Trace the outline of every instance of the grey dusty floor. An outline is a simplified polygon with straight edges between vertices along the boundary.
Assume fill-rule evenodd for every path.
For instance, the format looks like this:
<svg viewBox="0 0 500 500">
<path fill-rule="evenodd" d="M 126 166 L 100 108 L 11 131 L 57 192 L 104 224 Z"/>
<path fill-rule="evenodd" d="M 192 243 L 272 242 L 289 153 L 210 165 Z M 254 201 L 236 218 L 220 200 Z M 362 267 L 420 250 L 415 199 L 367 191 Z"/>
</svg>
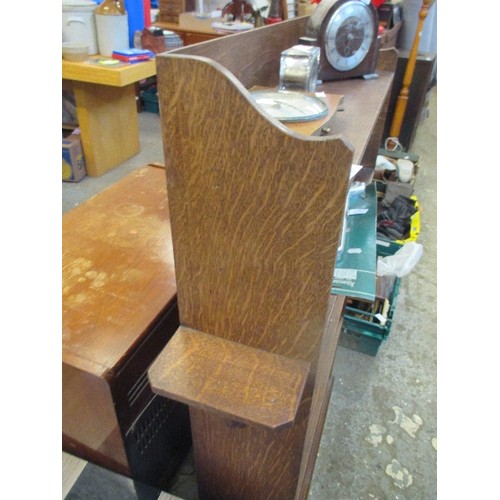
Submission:
<svg viewBox="0 0 500 500">
<path fill-rule="evenodd" d="M 421 217 L 421 230 L 419 241 L 424 247 L 423 257 L 411 274 L 402 279 L 392 330 L 387 341 L 382 344 L 376 358 L 339 346 L 334 366 L 335 381 L 310 491 L 310 500 L 430 499 L 437 498 L 437 236 L 437 146 L 436 116 L 437 86 L 429 94 L 429 116 L 420 123 L 411 151 L 421 156 L 414 192 L 419 198 Z M 77 184 L 62 183 L 63 213 L 71 209 L 132 171 L 150 162 L 163 162 L 159 116 L 142 112 L 139 116 L 141 131 L 141 153 L 99 178 L 87 177 Z M 193 485 L 194 474 L 188 460 L 181 476 L 171 493 L 187 500 L 197 500 L 196 489 Z M 63 453 L 63 498 L 81 472 L 84 464 Z M 166 493 L 160 499 L 166 500 Z"/>
</svg>

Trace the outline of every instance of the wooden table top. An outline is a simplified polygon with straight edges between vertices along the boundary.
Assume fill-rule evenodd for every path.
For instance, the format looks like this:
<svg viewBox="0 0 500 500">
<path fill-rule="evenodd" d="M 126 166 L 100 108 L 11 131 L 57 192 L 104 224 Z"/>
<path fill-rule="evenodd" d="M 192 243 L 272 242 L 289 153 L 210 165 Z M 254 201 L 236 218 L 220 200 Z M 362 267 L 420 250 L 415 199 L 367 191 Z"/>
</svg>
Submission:
<svg viewBox="0 0 500 500">
<path fill-rule="evenodd" d="M 118 364 L 165 307 L 176 298 L 176 285 L 167 196 L 165 169 L 148 165 L 135 171 L 63 216 L 62 233 L 63 250 L 62 259 L 62 332 L 63 362 L 101 376 Z"/>
<path fill-rule="evenodd" d="M 91 56 L 87 61 L 79 62 L 69 61 L 62 59 L 62 78 L 64 79 L 106 85 L 121 87 L 134 83 L 146 78 L 156 75 L 156 60 L 152 59 L 138 63 L 130 64 L 122 64 L 115 66 L 103 66 L 95 62 L 103 57 L 99 56 Z"/>
</svg>

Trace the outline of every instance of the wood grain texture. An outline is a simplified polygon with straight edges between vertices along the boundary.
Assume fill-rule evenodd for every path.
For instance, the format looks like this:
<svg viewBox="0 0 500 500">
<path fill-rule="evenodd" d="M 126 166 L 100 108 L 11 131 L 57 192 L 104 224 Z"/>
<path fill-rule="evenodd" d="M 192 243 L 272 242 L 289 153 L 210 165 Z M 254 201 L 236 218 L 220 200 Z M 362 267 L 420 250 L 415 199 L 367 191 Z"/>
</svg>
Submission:
<svg viewBox="0 0 500 500">
<path fill-rule="evenodd" d="M 200 500 L 252 500 L 257 499 L 290 500 L 295 497 L 299 475 L 301 456 L 308 419 L 310 397 L 305 396 L 302 400 L 293 426 L 279 431 L 272 431 L 255 426 L 239 426 L 212 413 L 195 408 L 190 408 L 194 455 Z"/>
<path fill-rule="evenodd" d="M 329 137 L 307 137 L 270 118 L 255 105 L 247 90 L 254 86 L 275 86 L 278 82 L 280 53 L 303 36 L 308 18 L 300 18 L 161 54 L 157 60 L 159 93 L 181 324 L 186 327 L 294 360 L 306 361 L 311 366 L 293 426 L 273 432 L 258 425 L 243 425 L 212 411 L 198 403 L 190 407 L 193 443 L 200 498 L 217 500 L 306 499 L 332 384 L 331 372 L 340 325 L 343 299 L 330 297 L 330 288 L 351 163 L 363 160 L 392 80 L 392 74 L 381 74 L 378 80 L 335 82 L 323 85 L 317 90 L 344 96 L 344 111 L 337 113 Z M 161 366 L 173 373 L 175 362 Z"/>
<path fill-rule="evenodd" d="M 114 368 L 121 362 L 168 303 L 175 299 L 176 285 L 166 189 L 165 170 L 153 167 L 145 167 L 136 171 L 83 204 L 64 215 L 62 227 L 63 248 L 62 257 L 62 339 L 63 361 L 99 376 Z"/>
<path fill-rule="evenodd" d="M 276 120 L 267 117 L 257 108 L 248 92 L 225 70 L 211 61 L 196 57 L 164 56 L 158 61 L 160 94 L 171 219 L 181 324 L 202 331 L 261 349 L 310 362 L 317 356 L 317 348 L 325 317 L 352 156 L 352 151 L 338 138 L 306 137 L 292 131 Z"/>
<path fill-rule="evenodd" d="M 380 141 L 383 129 L 379 120 L 380 115 L 385 112 L 387 105 L 386 97 L 390 94 L 394 73 L 382 70 L 377 72 L 378 78 L 370 80 L 365 80 L 361 78 L 324 83 L 316 90 L 328 93 L 340 94 L 344 96 L 343 111 L 337 112 L 330 126 L 332 135 L 340 135 L 350 144 L 354 151 L 353 163 L 371 167 L 375 166 L 376 152 L 380 146 Z"/>
<path fill-rule="evenodd" d="M 62 429 L 64 450 L 128 476 L 133 472 L 126 453 L 126 445 L 121 434 L 135 421 L 153 395 L 147 386 L 138 384 L 148 367 L 179 325 L 176 306 L 176 288 L 164 168 L 149 166 L 137 170 L 63 216 L 62 295 Z"/>
<path fill-rule="evenodd" d="M 313 471 L 333 381 L 331 370 L 339 333 L 344 297 L 331 296 L 329 303 L 315 385 L 307 384 L 293 426 L 275 433 L 257 426 L 237 426 L 227 419 L 222 418 L 211 412 L 205 412 L 194 408 L 190 409 L 194 450 L 200 499 L 225 500 L 265 498 L 278 500 L 289 499 L 306 499 Z"/>
<path fill-rule="evenodd" d="M 303 447 L 300 471 L 298 481 L 298 486 L 295 498 L 305 499 L 307 497 L 311 482 L 319 446 L 333 386 L 333 366 L 343 318 L 342 314 L 345 300 L 342 296 L 331 295 L 330 297 L 327 317 L 321 341 L 320 352 L 317 366 L 312 367 L 316 374 L 306 434 Z"/>
<path fill-rule="evenodd" d="M 72 86 L 74 92 L 77 114 L 85 160 L 88 175 L 94 177 L 100 176 L 111 169 L 122 163 L 140 151 L 139 128 L 134 85 L 122 87 L 116 87 L 75 81 Z"/>
<path fill-rule="evenodd" d="M 301 399 L 309 368 L 308 363 L 290 359 L 215 336 L 181 326 L 149 370 L 149 378 L 153 390 L 163 396 L 183 402 L 191 406 L 215 412 L 223 417 L 251 425 L 257 425 L 276 430 L 292 425 Z"/>
<path fill-rule="evenodd" d="M 135 64 L 130 64 L 111 68 L 88 62 L 73 62 L 62 59 L 63 87 L 70 88 L 74 91 L 78 120 L 86 164 L 87 174 L 92 177 L 98 177 L 140 152 L 139 130 L 135 88 L 136 82 L 156 74 L 156 59 Z M 94 60 L 100 58 L 97 56 L 90 58 Z"/>
<path fill-rule="evenodd" d="M 155 59 L 135 64 L 121 65 L 117 67 L 112 67 L 86 62 L 77 62 L 69 61 L 62 59 L 62 78 L 68 80 L 72 80 L 110 86 L 121 87 L 129 85 L 156 74 L 156 63 Z M 99 59 L 100 55 L 89 58 L 94 60 Z"/>
<path fill-rule="evenodd" d="M 316 364 L 326 318 L 334 263 L 353 152 L 339 137 L 305 137 L 264 114 L 254 103 L 244 86 L 226 69 L 213 61 L 195 56 L 181 56 L 171 53 L 158 58 L 159 91 L 178 293 L 181 325 L 289 358 Z M 273 432 L 251 425 L 243 427 L 211 411 L 201 410 L 199 404 L 190 408 L 197 475 L 201 497 L 219 499 L 294 498 L 298 483 L 315 375 L 310 371 L 294 424 L 290 428 Z M 270 82 L 248 78 L 247 83 L 264 86 Z"/>
<path fill-rule="evenodd" d="M 226 35 L 218 39 L 174 50 L 172 54 L 194 55 L 208 57 L 224 66 L 229 71 L 247 88 L 257 85 L 270 86 L 276 86 L 279 82 L 279 76 L 280 56 L 282 51 L 298 43 L 299 38 L 304 35 L 308 17 L 302 17 L 267 26 L 259 27 L 243 33 Z"/>
<path fill-rule="evenodd" d="M 207 26 L 203 24 L 198 25 L 194 26 L 186 26 L 182 24 L 182 22 L 177 23 L 171 22 L 167 22 L 159 20 L 153 23 L 153 26 L 161 27 L 162 29 L 167 30 L 173 31 L 183 36 L 184 34 L 197 35 L 202 35 L 208 37 L 204 41 L 214 38 L 218 38 L 227 35 L 225 34 L 216 32 L 211 26 Z"/>
</svg>

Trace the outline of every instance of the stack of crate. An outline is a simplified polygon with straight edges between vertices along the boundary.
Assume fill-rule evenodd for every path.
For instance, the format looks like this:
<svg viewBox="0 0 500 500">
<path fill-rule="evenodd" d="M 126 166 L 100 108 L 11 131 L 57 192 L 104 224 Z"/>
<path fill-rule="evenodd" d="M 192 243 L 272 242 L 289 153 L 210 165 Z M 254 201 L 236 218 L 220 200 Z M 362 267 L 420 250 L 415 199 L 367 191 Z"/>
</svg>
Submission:
<svg viewBox="0 0 500 500">
<path fill-rule="evenodd" d="M 400 278 L 388 279 L 389 277 L 377 277 L 377 289 L 375 301 L 367 301 L 347 297 L 344 313 L 339 345 L 373 356 L 377 354 L 379 347 L 388 337 L 391 330 L 400 284 Z M 377 244 L 377 258 L 395 254 L 403 244 L 378 239 Z"/>
</svg>

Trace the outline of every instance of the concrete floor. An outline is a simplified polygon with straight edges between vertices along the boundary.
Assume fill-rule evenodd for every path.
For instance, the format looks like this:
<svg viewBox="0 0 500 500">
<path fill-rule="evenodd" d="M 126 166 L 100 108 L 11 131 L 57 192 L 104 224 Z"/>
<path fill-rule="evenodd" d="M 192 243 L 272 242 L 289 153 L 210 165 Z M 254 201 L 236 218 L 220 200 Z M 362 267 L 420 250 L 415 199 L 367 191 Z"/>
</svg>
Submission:
<svg viewBox="0 0 500 500">
<path fill-rule="evenodd" d="M 420 156 L 418 175 L 415 184 L 415 193 L 420 201 L 421 231 L 418 240 L 424 247 L 423 256 L 412 272 L 402 279 L 392 329 L 386 342 L 382 344 L 375 358 L 339 346 L 334 365 L 335 383 L 317 460 L 310 493 L 310 500 L 393 499 L 432 499 L 437 497 L 437 191 L 437 149 L 436 114 L 437 86 L 430 91 L 429 116 L 419 126 L 411 151 Z"/>
<path fill-rule="evenodd" d="M 418 240 L 424 247 L 423 257 L 412 273 L 402 279 L 392 330 L 387 341 L 382 344 L 376 358 L 339 346 L 334 366 L 335 382 L 309 495 L 310 500 L 432 499 L 437 497 L 437 270 L 436 262 L 437 247 L 437 145 L 436 117 L 437 86 L 429 92 L 429 116 L 420 123 L 411 151 L 421 156 L 414 190 L 419 199 L 421 216 L 421 232 Z M 137 168 L 151 162 L 163 162 L 159 115 L 144 112 L 139 115 L 141 134 L 141 153 L 99 178 L 86 177 L 77 184 L 62 183 L 63 212 L 68 211 Z M 196 489 L 193 485 L 194 473 L 187 460 L 182 476 L 171 493 L 188 500 L 197 500 Z"/>
</svg>

